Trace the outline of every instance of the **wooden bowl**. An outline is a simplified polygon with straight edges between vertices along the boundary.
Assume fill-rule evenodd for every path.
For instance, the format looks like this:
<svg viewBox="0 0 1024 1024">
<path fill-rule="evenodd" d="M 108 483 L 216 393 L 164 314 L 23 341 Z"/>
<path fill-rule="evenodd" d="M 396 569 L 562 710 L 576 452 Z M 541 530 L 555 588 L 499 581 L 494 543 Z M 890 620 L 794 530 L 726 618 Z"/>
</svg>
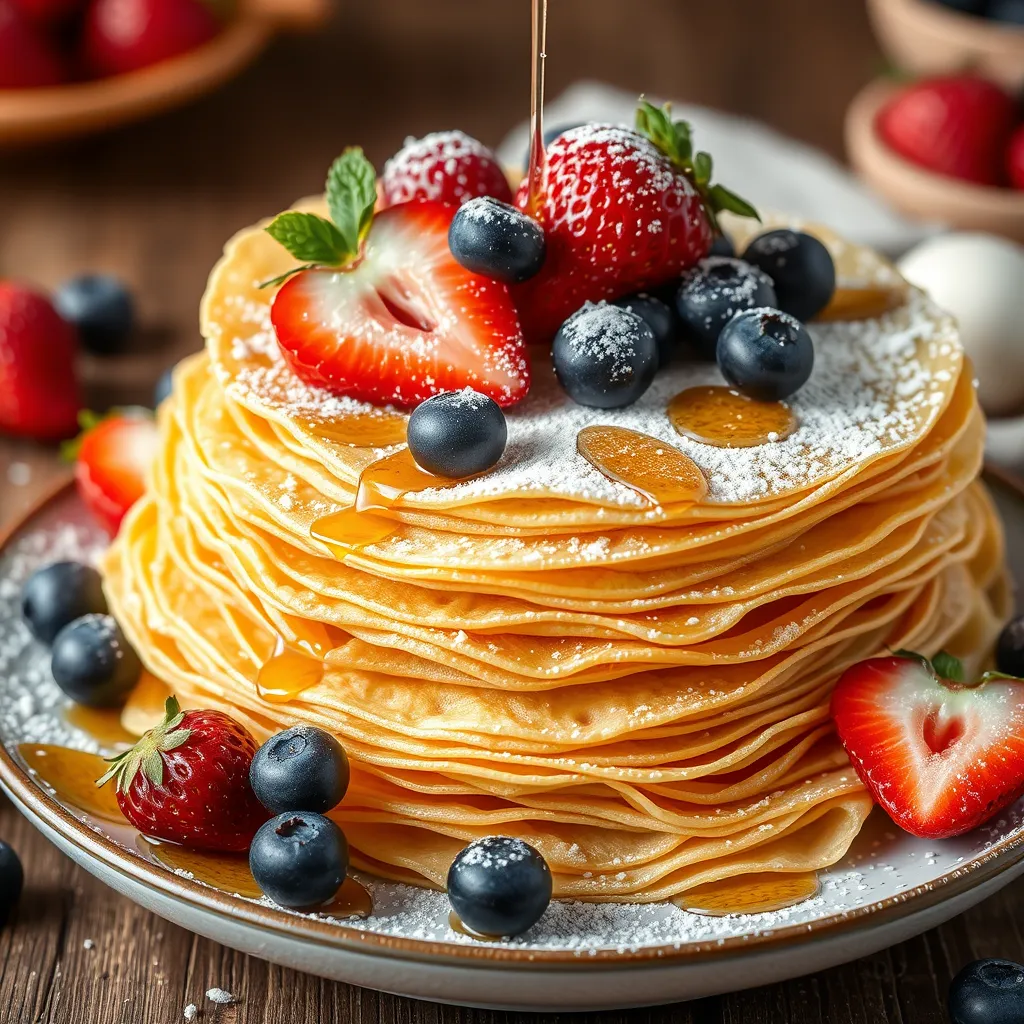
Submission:
<svg viewBox="0 0 1024 1024">
<path fill-rule="evenodd" d="M 887 80 L 878 80 L 868 85 L 854 100 L 847 113 L 845 130 L 847 152 L 851 163 L 862 177 L 897 208 L 908 214 L 962 229 L 983 231 L 1024 242 L 1024 191 L 982 186 L 934 173 L 907 160 L 891 149 L 878 134 L 876 124 L 878 112 L 899 89 L 898 85 Z"/>
<path fill-rule="evenodd" d="M 1004 85 L 1010 92 L 1015 93 L 1024 85 L 1024 27 L 994 21 L 958 12 L 931 0 L 868 0 L 868 8 L 875 31 L 884 50 L 900 68 L 918 75 L 939 75 L 974 70 Z"/>
<path fill-rule="evenodd" d="M 251 63 L 278 30 L 314 28 L 329 14 L 329 0 L 255 0 L 246 4 L 218 36 L 202 46 L 180 56 L 131 73 L 51 88 L 0 90 L 0 146 L 17 146 L 90 133 L 140 119 L 185 103 L 221 85 Z"/>
</svg>

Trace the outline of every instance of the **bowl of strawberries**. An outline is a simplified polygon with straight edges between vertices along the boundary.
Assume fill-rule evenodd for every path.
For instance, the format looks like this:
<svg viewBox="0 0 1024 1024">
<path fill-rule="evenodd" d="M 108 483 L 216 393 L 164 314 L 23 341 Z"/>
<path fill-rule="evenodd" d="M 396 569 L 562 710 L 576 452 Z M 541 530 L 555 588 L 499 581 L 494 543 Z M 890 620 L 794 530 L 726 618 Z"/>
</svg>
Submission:
<svg viewBox="0 0 1024 1024">
<path fill-rule="evenodd" d="M 911 83 L 877 79 L 858 94 L 846 115 L 846 143 L 850 161 L 865 180 L 895 206 L 909 214 L 958 228 L 982 231 L 1024 242 L 1024 110 L 1016 96 L 994 81 L 973 72 L 925 78 Z"/>
<path fill-rule="evenodd" d="M 13 146 L 84 134 L 135 120 L 181 104 L 215 88 L 241 70 L 259 54 L 279 28 L 317 25 L 327 13 L 327 0 L 238 0 L 237 6 L 232 0 L 0 0 L 0 145 Z"/>
</svg>

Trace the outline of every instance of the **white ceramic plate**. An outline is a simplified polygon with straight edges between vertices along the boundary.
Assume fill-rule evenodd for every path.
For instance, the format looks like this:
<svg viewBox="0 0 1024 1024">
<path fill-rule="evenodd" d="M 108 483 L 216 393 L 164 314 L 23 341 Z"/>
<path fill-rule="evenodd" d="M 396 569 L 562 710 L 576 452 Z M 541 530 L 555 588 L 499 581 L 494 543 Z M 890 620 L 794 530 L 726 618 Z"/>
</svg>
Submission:
<svg viewBox="0 0 1024 1024">
<path fill-rule="evenodd" d="M 26 769 L 15 751 L 20 742 L 48 742 L 95 749 L 95 742 L 64 721 L 65 701 L 49 677 L 46 652 L 30 640 L 18 613 L 20 586 L 33 570 L 56 559 L 94 553 L 103 544 L 73 492 L 65 488 L 35 511 L 0 548 L 0 783 L 21 811 L 53 842 L 79 864 L 125 896 L 160 915 L 219 942 L 289 967 L 394 993 L 452 1003 L 512 1009 L 592 1010 L 678 1001 L 775 982 L 864 956 L 935 926 L 985 898 L 1024 871 L 1024 804 L 1017 805 L 986 827 L 954 841 L 920 841 L 901 833 L 877 810 L 845 861 L 821 874 L 821 895 L 787 910 L 758 915 L 711 918 L 690 914 L 670 905 L 638 906 L 555 902 L 539 924 L 519 940 L 479 943 L 448 928 L 448 902 L 443 894 L 362 877 L 375 898 L 374 916 L 356 923 L 294 913 L 216 890 L 163 868 L 139 854 L 131 828 L 109 826 L 62 806 Z M 1014 579 L 1024 580 L 1024 486 L 994 471 L 988 477 L 1006 522 Z"/>
</svg>

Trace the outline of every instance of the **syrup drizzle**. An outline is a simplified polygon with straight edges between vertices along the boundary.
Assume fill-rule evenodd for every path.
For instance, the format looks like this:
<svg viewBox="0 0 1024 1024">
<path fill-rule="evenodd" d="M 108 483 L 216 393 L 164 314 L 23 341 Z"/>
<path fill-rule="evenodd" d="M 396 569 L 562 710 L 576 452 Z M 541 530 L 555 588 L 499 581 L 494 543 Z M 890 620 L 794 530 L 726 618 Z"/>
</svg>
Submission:
<svg viewBox="0 0 1024 1024">
<path fill-rule="evenodd" d="M 700 386 L 686 389 L 675 396 L 668 405 L 668 416 L 674 428 L 681 434 L 703 443 L 725 448 L 750 447 L 783 440 L 797 430 L 798 422 L 790 407 L 781 402 L 758 402 L 734 390 L 719 386 Z"/>
<path fill-rule="evenodd" d="M 670 444 L 640 432 L 618 427 L 604 426 L 589 426 L 580 431 L 577 437 L 577 448 L 580 454 L 605 476 L 629 486 L 657 505 L 700 501 L 707 495 L 707 483 L 700 469 L 690 458 Z"/>
<path fill-rule="evenodd" d="M 752 914 L 773 912 L 796 905 L 814 897 L 820 892 L 820 881 L 814 872 L 791 873 L 766 872 L 738 876 L 700 885 L 673 898 L 672 903 L 695 915 L 716 917 L 737 914 Z"/>
<path fill-rule="evenodd" d="M 16 750 L 36 779 L 52 792 L 58 801 L 70 809 L 77 810 L 95 818 L 122 825 L 126 822 L 116 801 L 115 787 L 112 783 L 100 788 L 95 783 L 110 766 L 101 756 L 64 747 L 46 744 L 20 744 Z"/>
<path fill-rule="evenodd" d="M 540 207 L 545 154 L 543 123 L 543 110 L 545 86 L 546 39 L 548 4 L 547 0 L 532 0 L 532 49 L 531 53 L 532 67 L 530 129 L 530 151 L 528 173 L 528 197 L 526 211 L 534 217 Z"/>
<path fill-rule="evenodd" d="M 400 413 L 384 409 L 378 409 L 371 413 L 351 413 L 328 420 L 310 420 L 303 425 L 319 437 L 340 444 L 358 447 L 384 448 L 405 442 L 408 417 Z"/>
<path fill-rule="evenodd" d="M 308 689 L 320 683 L 324 673 L 321 645 L 300 640 L 293 645 L 287 644 L 282 637 L 277 636 L 274 651 L 259 669 L 255 683 L 257 692 L 261 699 L 269 703 L 280 704 L 287 703 Z"/>
</svg>

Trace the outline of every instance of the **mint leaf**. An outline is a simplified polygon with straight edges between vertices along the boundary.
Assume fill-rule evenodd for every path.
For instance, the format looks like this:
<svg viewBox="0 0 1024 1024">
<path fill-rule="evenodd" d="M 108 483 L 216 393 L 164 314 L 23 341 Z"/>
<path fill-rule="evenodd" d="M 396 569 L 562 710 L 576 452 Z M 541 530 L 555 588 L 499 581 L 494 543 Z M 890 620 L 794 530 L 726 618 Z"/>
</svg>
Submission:
<svg viewBox="0 0 1024 1024">
<path fill-rule="evenodd" d="M 939 677 L 957 683 L 963 683 L 965 679 L 963 663 L 959 659 L 945 651 L 939 651 L 932 660 L 933 667 Z"/>
<path fill-rule="evenodd" d="M 325 189 L 328 207 L 333 222 L 344 241 L 345 247 L 351 258 L 358 254 L 361 243 L 371 224 L 377 197 L 375 169 L 359 147 L 349 147 L 333 163 L 329 170 Z"/>
<path fill-rule="evenodd" d="M 334 224 L 324 218 L 314 214 L 295 211 L 289 211 L 278 216 L 265 230 L 297 259 L 310 263 L 332 266 L 340 265 L 355 253 L 346 245 L 346 239 Z"/>
</svg>

